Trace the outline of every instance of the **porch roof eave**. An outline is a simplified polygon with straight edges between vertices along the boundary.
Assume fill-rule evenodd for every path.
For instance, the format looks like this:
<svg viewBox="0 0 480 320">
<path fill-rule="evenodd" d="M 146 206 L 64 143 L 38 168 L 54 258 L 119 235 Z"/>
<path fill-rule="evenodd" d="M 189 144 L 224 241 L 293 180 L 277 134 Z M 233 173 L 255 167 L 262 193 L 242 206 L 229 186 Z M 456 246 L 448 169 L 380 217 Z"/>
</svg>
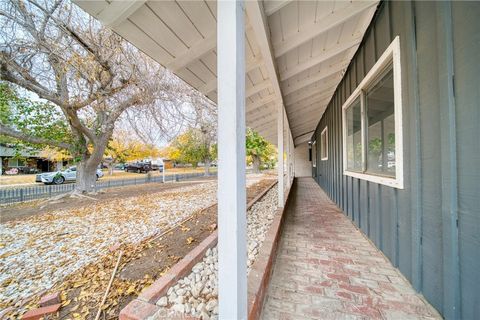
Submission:
<svg viewBox="0 0 480 320">
<path fill-rule="evenodd" d="M 309 140 L 305 133 L 313 131 L 333 93 L 331 89 L 336 87 L 355 52 L 375 11 L 378 0 L 345 2 L 335 1 L 321 3 L 304 1 L 300 6 L 298 1 L 284 0 L 267 0 L 263 1 L 245 1 L 246 64 L 246 123 L 273 143 L 277 145 L 277 108 L 283 105 L 287 115 L 286 127 L 296 139 L 296 144 Z M 217 48 L 216 39 L 217 3 L 213 1 L 204 2 L 196 1 L 105 1 L 101 0 L 89 1 L 73 0 L 76 4 L 202 93 L 212 101 L 217 103 Z M 325 93 L 314 96 L 318 92 Z"/>
</svg>

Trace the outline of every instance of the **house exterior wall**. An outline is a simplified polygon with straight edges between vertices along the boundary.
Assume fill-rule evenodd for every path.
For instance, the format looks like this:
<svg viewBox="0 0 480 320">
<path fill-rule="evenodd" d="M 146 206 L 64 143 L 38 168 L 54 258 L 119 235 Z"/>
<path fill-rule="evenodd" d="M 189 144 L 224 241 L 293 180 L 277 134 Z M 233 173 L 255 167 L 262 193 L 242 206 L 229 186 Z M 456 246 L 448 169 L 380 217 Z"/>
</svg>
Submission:
<svg viewBox="0 0 480 320">
<path fill-rule="evenodd" d="M 319 144 L 321 131 L 328 125 L 329 158 L 320 162 L 320 152 L 317 152 L 317 167 L 312 169 L 312 176 L 346 214 L 375 244 L 446 319 L 480 319 L 480 313 L 480 243 L 480 124 L 480 62 L 480 3 L 476 2 L 382 2 L 360 46 L 311 138 Z M 396 36 L 400 37 L 401 47 L 404 189 L 399 189 L 343 175 L 342 126 L 342 105 Z"/>
<path fill-rule="evenodd" d="M 311 176 L 311 163 L 309 160 L 309 150 L 308 143 L 306 142 L 296 146 L 294 150 L 295 177 L 306 177 Z"/>
</svg>

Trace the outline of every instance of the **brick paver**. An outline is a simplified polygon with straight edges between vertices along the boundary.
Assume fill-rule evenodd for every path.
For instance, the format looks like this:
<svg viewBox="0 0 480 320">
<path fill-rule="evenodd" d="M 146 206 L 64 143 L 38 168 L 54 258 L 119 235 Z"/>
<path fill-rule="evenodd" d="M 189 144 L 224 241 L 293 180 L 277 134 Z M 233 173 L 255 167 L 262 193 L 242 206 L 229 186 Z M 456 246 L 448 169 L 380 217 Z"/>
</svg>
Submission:
<svg viewBox="0 0 480 320">
<path fill-rule="evenodd" d="M 301 178 L 296 181 L 291 200 L 287 208 L 285 224 L 261 319 L 441 319 L 438 313 L 414 290 L 410 284 L 373 244 L 362 234 L 311 178 Z"/>
</svg>

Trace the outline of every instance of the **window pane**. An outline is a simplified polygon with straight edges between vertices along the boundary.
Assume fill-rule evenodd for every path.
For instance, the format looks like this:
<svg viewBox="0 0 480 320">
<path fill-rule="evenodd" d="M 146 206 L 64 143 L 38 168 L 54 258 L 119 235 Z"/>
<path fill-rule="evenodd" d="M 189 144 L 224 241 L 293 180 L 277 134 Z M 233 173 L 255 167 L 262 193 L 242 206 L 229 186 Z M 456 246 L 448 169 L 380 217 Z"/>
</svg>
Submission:
<svg viewBox="0 0 480 320">
<path fill-rule="evenodd" d="M 13 158 L 9 158 L 7 163 L 8 167 L 17 167 L 18 165 L 18 160 Z"/>
<path fill-rule="evenodd" d="M 316 142 L 317 141 L 313 142 L 312 146 L 313 160 L 313 167 L 316 167 L 317 159 L 317 153 Z"/>
<path fill-rule="evenodd" d="M 321 158 L 322 160 L 326 160 L 328 157 L 328 148 L 327 135 L 328 129 L 326 128 L 321 134 Z"/>
<path fill-rule="evenodd" d="M 367 124 L 367 139 L 368 143 L 367 150 L 367 172 L 370 173 L 395 177 L 395 128 L 394 105 L 393 72 L 391 68 L 371 89 L 367 91 L 366 100 Z"/>
<path fill-rule="evenodd" d="M 347 134 L 346 138 L 347 160 L 347 169 L 353 171 L 362 171 L 362 153 L 361 130 L 361 109 L 360 100 L 358 97 L 346 110 L 346 124 Z"/>
</svg>

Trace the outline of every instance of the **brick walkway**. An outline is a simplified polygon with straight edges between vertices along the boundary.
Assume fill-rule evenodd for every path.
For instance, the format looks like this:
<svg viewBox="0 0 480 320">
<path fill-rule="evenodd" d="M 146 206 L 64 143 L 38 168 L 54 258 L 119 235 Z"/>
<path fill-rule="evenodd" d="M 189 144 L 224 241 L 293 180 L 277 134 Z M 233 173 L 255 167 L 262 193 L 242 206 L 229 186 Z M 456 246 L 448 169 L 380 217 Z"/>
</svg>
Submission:
<svg viewBox="0 0 480 320">
<path fill-rule="evenodd" d="M 416 293 L 411 286 L 372 243 L 361 233 L 311 178 L 301 178 L 296 181 L 291 200 L 287 209 L 285 225 L 278 251 L 273 273 L 262 313 L 262 319 L 426 319 L 441 319 L 438 313 Z"/>
</svg>

